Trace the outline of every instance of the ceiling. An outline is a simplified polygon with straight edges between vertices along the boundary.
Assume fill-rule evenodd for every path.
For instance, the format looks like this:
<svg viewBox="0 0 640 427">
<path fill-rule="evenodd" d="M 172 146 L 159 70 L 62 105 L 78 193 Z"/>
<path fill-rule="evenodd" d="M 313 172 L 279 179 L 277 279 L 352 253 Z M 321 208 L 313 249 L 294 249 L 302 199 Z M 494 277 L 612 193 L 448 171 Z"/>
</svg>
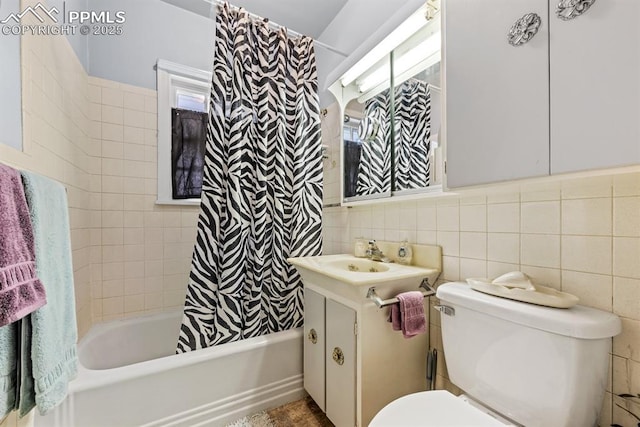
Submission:
<svg viewBox="0 0 640 427">
<path fill-rule="evenodd" d="M 336 79 L 331 74 L 342 73 L 384 38 L 388 34 L 421 6 L 425 0 L 227 0 L 232 5 L 245 8 L 249 12 L 269 19 L 273 22 L 301 34 L 307 35 L 343 53 L 338 53 L 317 43 L 315 48 L 318 74 L 320 104 L 323 108 L 336 101 L 326 88 Z M 211 19 L 215 17 L 216 5 L 214 0 L 160 0 L 163 2 Z"/>
<path fill-rule="evenodd" d="M 349 0 L 230 0 L 231 5 L 245 8 L 249 12 L 269 19 L 296 32 L 317 38 L 321 35 L 325 28 L 329 25 L 344 6 Z M 206 17 L 213 17 L 215 13 L 214 0 L 162 0 L 162 1 Z"/>
</svg>

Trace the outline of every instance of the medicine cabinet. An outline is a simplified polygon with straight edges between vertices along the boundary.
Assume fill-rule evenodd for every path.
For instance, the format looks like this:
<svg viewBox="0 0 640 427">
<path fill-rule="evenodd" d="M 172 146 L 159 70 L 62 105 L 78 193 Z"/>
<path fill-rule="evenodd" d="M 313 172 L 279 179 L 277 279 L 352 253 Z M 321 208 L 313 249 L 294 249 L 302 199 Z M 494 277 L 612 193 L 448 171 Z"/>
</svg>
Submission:
<svg viewBox="0 0 640 427">
<path fill-rule="evenodd" d="M 443 19 L 446 30 L 444 47 L 446 106 L 447 186 L 454 188 L 532 177 L 615 167 L 640 163 L 640 28 L 637 22 L 640 12 L 640 2 L 636 0 L 493 0 L 484 1 L 447 0 L 443 6 Z"/>
<path fill-rule="evenodd" d="M 442 159 L 439 135 L 441 124 L 441 32 L 440 15 L 430 1 L 411 16 L 386 38 L 339 78 L 330 88 L 337 99 L 343 113 L 342 174 L 342 202 L 347 205 L 392 197 L 437 192 L 442 192 Z"/>
</svg>

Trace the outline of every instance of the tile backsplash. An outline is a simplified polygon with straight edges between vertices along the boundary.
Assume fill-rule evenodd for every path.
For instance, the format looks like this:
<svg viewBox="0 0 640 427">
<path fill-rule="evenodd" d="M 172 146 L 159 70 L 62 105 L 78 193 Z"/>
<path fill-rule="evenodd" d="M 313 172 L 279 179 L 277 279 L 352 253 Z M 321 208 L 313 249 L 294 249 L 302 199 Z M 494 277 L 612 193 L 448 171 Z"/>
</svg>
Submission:
<svg viewBox="0 0 640 427">
<path fill-rule="evenodd" d="M 640 399 L 623 399 L 615 395 L 640 393 L 640 172 L 613 171 L 609 174 L 577 178 L 533 180 L 460 192 L 456 195 L 403 202 L 393 202 L 348 208 L 334 207 L 324 209 L 324 254 L 353 253 L 353 240 L 360 237 L 391 241 L 401 241 L 405 238 L 414 243 L 440 245 L 443 250 L 443 270 L 439 282 L 463 280 L 469 277 L 494 277 L 513 270 L 520 270 L 532 277 L 534 281 L 579 296 L 581 304 L 616 313 L 623 320 L 623 333 L 613 339 L 611 377 L 603 407 L 600 425 L 605 426 L 615 423 L 628 427 L 637 426 L 637 422 L 627 409 L 640 417 Z M 432 312 L 431 344 L 443 352 L 437 313 Z M 439 368 L 438 387 L 460 391 L 448 381 L 445 361 Z M 330 195 L 339 192 L 339 180 L 324 185 L 338 187 L 329 190 Z M 340 136 L 333 132 L 327 136 L 335 145 Z"/>
<path fill-rule="evenodd" d="M 610 290 L 595 301 L 589 300 L 587 294 L 580 296 L 600 308 L 610 308 L 614 276 L 640 280 L 640 185 L 640 173 L 630 173 L 577 180 L 585 184 L 581 194 L 574 191 L 577 184 L 574 180 L 533 185 L 531 190 L 524 186 L 519 192 L 512 192 L 467 196 L 463 193 L 453 197 L 348 208 L 325 208 L 325 253 L 351 252 L 354 238 L 361 237 L 398 241 L 406 238 L 419 244 L 437 244 L 443 247 L 445 269 L 441 278 L 448 280 L 457 280 L 469 277 L 492 277 L 514 268 L 528 270 L 533 277 L 559 289 L 566 285 L 571 286 L 573 273 L 587 274 L 593 279 L 602 276 L 611 278 Z"/>
</svg>

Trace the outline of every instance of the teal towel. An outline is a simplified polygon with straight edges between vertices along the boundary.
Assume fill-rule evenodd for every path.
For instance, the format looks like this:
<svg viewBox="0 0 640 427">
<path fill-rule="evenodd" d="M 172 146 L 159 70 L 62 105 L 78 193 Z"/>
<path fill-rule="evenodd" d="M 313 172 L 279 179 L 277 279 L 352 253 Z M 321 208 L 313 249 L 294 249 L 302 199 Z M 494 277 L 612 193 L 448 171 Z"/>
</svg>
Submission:
<svg viewBox="0 0 640 427">
<path fill-rule="evenodd" d="M 17 362 L 16 355 L 18 351 L 18 322 L 0 328 L 0 420 L 15 409 L 16 397 Z"/>
<path fill-rule="evenodd" d="M 25 416 L 35 405 L 43 416 L 63 401 L 67 395 L 69 382 L 76 376 L 78 363 L 76 354 L 77 332 L 71 246 L 67 199 L 65 189 L 61 184 L 39 175 L 27 172 L 21 172 L 35 237 L 36 271 L 44 285 L 49 303 L 36 311 L 22 321 L 21 341 L 23 346 L 21 361 L 19 416 Z"/>
</svg>

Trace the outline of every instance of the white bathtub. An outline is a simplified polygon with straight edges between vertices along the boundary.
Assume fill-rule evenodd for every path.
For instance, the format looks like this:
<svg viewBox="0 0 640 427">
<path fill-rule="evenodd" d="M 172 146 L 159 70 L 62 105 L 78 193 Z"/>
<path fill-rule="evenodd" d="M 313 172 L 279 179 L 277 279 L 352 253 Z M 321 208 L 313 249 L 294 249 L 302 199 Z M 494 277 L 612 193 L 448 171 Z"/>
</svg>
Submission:
<svg viewBox="0 0 640 427">
<path fill-rule="evenodd" d="M 175 350 L 182 312 L 173 312 L 109 322 L 94 326 L 78 345 L 80 362 L 79 376 L 71 383 L 69 396 L 64 403 L 52 413 L 44 417 L 36 416 L 35 426 L 59 427 L 192 426 L 220 426 L 252 413 L 301 398 L 305 395 L 302 378 L 302 329 L 287 331 L 188 353 L 176 355 Z"/>
</svg>

